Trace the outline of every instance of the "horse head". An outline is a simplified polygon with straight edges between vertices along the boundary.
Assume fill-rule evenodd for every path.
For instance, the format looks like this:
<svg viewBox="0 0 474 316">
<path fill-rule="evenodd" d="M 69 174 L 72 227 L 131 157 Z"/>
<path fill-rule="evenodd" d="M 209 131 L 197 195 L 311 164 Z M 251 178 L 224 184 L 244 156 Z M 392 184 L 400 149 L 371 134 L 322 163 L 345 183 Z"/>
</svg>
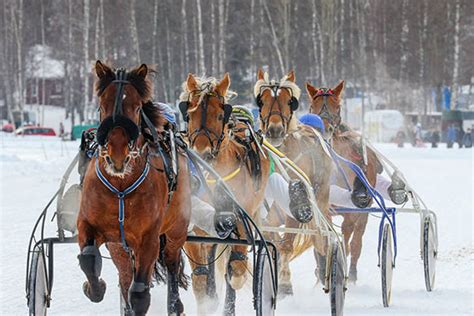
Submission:
<svg viewBox="0 0 474 316">
<path fill-rule="evenodd" d="M 179 107 L 184 118 L 188 123 L 188 135 L 191 147 L 199 153 L 205 160 L 211 160 L 216 156 L 220 146 L 225 136 L 226 125 L 230 117 L 232 110 L 232 106 L 227 103 L 228 97 L 231 93 L 229 92 L 230 80 L 229 74 L 226 73 L 221 81 L 218 81 L 214 78 L 195 78 L 191 73 L 183 84 L 183 91 L 180 97 L 180 102 Z"/>
<path fill-rule="evenodd" d="M 276 146 L 280 146 L 288 132 L 292 127 L 294 120 L 293 114 L 297 110 L 299 103 L 299 99 L 301 91 L 295 83 L 295 76 L 294 71 L 291 71 L 279 81 L 269 80 L 268 74 L 259 69 L 258 72 L 258 80 L 254 88 L 254 95 L 260 114 L 261 128 L 270 142 Z"/>
<path fill-rule="evenodd" d="M 310 113 L 317 114 L 323 119 L 325 127 L 325 136 L 330 137 L 340 125 L 341 121 L 341 97 L 344 86 L 344 81 L 342 81 L 333 88 L 316 88 L 307 82 L 306 87 L 310 101 Z"/>
<path fill-rule="evenodd" d="M 94 68 L 97 77 L 96 86 L 96 90 L 99 102 L 100 122 L 97 133 L 97 140 L 100 146 L 100 157 L 104 159 L 106 172 L 112 176 L 123 177 L 132 171 L 131 159 L 137 157 L 141 120 L 142 105 L 151 99 L 152 83 L 148 76 L 150 69 L 144 64 L 130 71 L 122 68 L 117 69 L 113 69 L 104 64 L 100 61 L 97 61 Z"/>
</svg>

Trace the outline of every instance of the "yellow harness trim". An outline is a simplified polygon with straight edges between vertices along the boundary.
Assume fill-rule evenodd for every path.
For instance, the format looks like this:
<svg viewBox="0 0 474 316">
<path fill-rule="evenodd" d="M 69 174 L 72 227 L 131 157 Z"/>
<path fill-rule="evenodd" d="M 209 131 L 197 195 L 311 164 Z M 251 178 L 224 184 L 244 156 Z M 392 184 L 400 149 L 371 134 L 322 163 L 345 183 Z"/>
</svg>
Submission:
<svg viewBox="0 0 474 316">
<path fill-rule="evenodd" d="M 271 151 L 279 157 L 283 159 L 290 165 L 294 168 L 297 173 L 298 173 L 308 181 L 308 183 L 312 183 L 311 182 L 309 178 L 293 161 L 289 159 L 280 151 L 271 144 L 265 139 L 263 141 L 264 146 L 268 148 L 267 149 Z"/>
<path fill-rule="evenodd" d="M 233 178 L 240 172 L 241 168 L 239 167 L 231 173 L 221 179 L 223 179 L 225 181 L 231 180 Z M 214 184 L 218 181 L 214 179 L 206 179 L 206 182 L 210 184 Z"/>
</svg>

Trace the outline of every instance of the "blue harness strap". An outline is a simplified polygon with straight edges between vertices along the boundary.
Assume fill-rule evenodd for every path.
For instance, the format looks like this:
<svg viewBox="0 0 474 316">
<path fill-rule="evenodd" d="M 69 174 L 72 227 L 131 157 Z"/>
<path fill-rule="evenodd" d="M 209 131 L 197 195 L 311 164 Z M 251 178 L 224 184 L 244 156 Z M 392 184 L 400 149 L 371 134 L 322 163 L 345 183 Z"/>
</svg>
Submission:
<svg viewBox="0 0 474 316">
<path fill-rule="evenodd" d="M 129 248 L 125 238 L 124 226 L 125 214 L 125 207 L 124 200 L 125 196 L 134 191 L 138 187 L 140 186 L 147 176 L 149 172 L 150 168 L 149 164 L 147 159 L 145 167 L 142 173 L 138 179 L 130 186 L 124 190 L 120 191 L 113 186 L 105 177 L 100 170 L 99 165 L 99 160 L 97 156 L 95 167 L 96 175 L 100 180 L 112 193 L 116 194 L 119 200 L 119 211 L 118 218 L 120 230 L 122 245 L 124 249 L 128 254 Z"/>
</svg>

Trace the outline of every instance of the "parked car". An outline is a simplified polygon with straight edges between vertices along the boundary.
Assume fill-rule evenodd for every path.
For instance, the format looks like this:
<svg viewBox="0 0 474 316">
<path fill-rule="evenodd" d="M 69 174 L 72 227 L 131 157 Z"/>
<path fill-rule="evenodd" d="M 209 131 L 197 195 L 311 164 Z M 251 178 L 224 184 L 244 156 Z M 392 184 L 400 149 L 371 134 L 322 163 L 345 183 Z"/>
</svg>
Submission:
<svg viewBox="0 0 474 316">
<path fill-rule="evenodd" d="M 46 136 L 56 136 L 56 134 L 53 128 L 46 127 L 32 126 L 24 126 L 26 127 L 21 127 L 16 130 L 14 134 L 19 135 L 25 136 L 25 135 Z"/>
<path fill-rule="evenodd" d="M 7 122 L 8 123 L 3 124 L 2 129 L 3 132 L 10 133 L 14 132 L 14 126 L 11 124 Z"/>
</svg>

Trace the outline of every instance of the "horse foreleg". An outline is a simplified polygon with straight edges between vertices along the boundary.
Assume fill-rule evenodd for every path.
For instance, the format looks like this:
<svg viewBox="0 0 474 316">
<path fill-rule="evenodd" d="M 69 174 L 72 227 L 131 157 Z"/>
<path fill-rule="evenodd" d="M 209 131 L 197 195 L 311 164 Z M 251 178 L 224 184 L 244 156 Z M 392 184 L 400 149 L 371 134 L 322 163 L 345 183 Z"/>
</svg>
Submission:
<svg viewBox="0 0 474 316">
<path fill-rule="evenodd" d="M 278 291 L 282 298 L 288 295 L 293 295 L 293 290 L 291 280 L 291 272 L 289 267 L 289 263 L 294 252 L 294 246 L 293 244 L 297 234 L 291 233 L 285 233 L 283 236 L 283 243 L 279 247 L 280 254 L 279 267 L 279 284 Z M 299 223 L 295 220 L 287 216 L 285 223 L 285 227 L 290 228 L 299 228 Z"/>
<path fill-rule="evenodd" d="M 118 270 L 119 276 L 119 282 L 121 291 L 121 295 L 125 305 L 120 307 L 123 308 L 124 315 L 128 316 L 133 314 L 129 301 L 128 295 L 129 291 L 133 278 L 133 271 L 130 256 L 126 253 L 121 244 L 115 243 L 108 243 L 107 246 L 113 262 Z"/>
<path fill-rule="evenodd" d="M 207 254 L 210 253 L 208 244 L 186 243 L 184 247 L 190 260 L 189 260 L 192 272 L 191 276 L 193 292 L 197 303 L 197 311 L 198 315 L 207 315 L 214 312 L 217 307 L 217 294 L 209 290 L 213 285 L 215 290 L 215 280 L 212 285 L 212 280 L 208 279 L 211 277 L 211 267 L 209 263 L 215 259 L 209 260 Z M 212 305 L 209 301 L 210 298 L 212 301 Z"/>
<path fill-rule="evenodd" d="M 352 239 L 350 243 L 351 255 L 351 261 L 349 279 L 354 282 L 357 280 L 357 263 L 359 258 L 361 254 L 362 244 L 362 238 L 365 231 L 368 220 L 368 213 L 357 214 L 359 215 L 355 223 L 353 233 Z"/>
<path fill-rule="evenodd" d="M 228 265 L 229 270 L 228 271 L 229 275 L 227 276 L 233 289 L 237 290 L 243 287 L 247 279 L 248 274 L 247 273 L 248 269 L 247 264 L 247 246 L 233 246 L 231 251 Z"/>
<path fill-rule="evenodd" d="M 186 277 L 184 273 L 184 262 L 181 257 L 181 247 L 182 243 L 178 242 L 174 242 L 170 240 L 167 240 L 164 255 L 164 261 L 167 269 L 168 275 L 167 285 L 168 287 L 168 297 L 167 301 L 168 309 L 168 315 L 179 315 L 183 314 L 184 310 L 184 306 L 180 299 L 179 292 L 179 286 L 180 286 L 186 289 L 187 287 L 187 282 Z"/>
<path fill-rule="evenodd" d="M 129 301 L 135 316 L 145 315 L 149 308 L 150 304 L 150 287 L 151 279 L 155 264 L 159 254 L 159 248 L 160 244 L 157 236 L 154 233 L 152 237 L 142 239 L 144 240 L 140 247 L 134 247 L 135 263 L 135 271 L 128 295 L 129 295 Z"/>
<path fill-rule="evenodd" d="M 102 301 L 106 290 L 106 285 L 105 281 L 99 278 L 101 273 L 102 265 L 102 258 L 98 246 L 100 246 L 96 239 L 93 228 L 83 219 L 79 217 L 77 226 L 78 228 L 78 240 L 81 252 L 78 256 L 80 266 L 87 278 L 83 285 L 83 293 L 93 302 L 98 302 Z"/>
</svg>

